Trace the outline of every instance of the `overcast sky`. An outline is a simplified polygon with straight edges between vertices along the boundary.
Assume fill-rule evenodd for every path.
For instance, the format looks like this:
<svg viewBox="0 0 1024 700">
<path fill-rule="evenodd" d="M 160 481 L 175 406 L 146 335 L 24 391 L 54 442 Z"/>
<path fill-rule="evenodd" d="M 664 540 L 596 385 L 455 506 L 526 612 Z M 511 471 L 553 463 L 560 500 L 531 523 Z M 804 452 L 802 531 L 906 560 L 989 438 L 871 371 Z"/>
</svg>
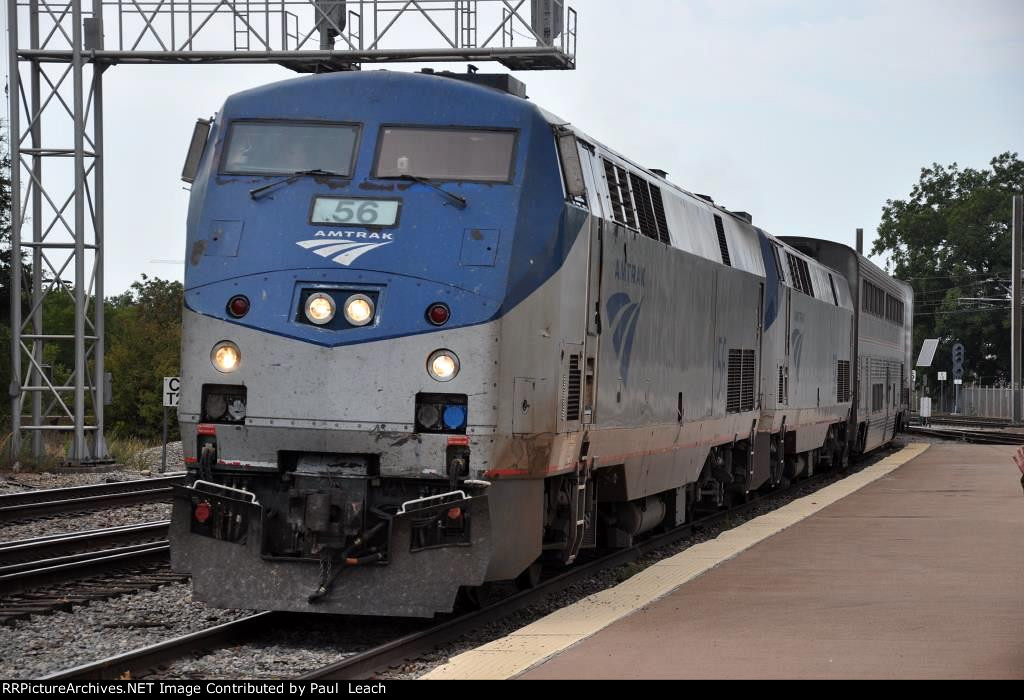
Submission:
<svg viewBox="0 0 1024 700">
<path fill-rule="evenodd" d="M 669 178 L 688 190 L 709 194 L 725 207 L 752 212 L 756 224 L 777 235 L 818 236 L 852 244 L 855 227 L 864 227 L 869 247 L 885 200 L 906 197 L 924 165 L 953 163 L 980 168 L 999 152 L 1024 150 L 1024 3 L 1019 0 L 847 0 L 841 3 L 817 0 L 579 0 L 578 70 L 571 72 L 519 73 L 532 99 L 640 164 L 669 171 Z M 107 225 L 107 294 L 123 291 L 140 273 L 181 280 L 187 195 L 178 178 L 194 119 L 216 113 L 227 94 L 295 75 L 279 67 L 115 67 L 105 73 Z"/>
</svg>

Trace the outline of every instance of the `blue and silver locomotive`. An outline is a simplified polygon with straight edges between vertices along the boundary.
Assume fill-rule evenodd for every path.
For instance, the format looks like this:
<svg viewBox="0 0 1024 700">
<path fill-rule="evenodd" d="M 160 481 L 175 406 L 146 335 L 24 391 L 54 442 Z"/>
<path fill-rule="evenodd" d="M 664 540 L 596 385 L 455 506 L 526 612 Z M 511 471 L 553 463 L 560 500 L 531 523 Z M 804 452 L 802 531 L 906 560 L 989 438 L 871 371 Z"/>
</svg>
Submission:
<svg viewBox="0 0 1024 700">
<path fill-rule="evenodd" d="M 806 239 L 782 241 L 753 226 L 750 218 L 669 184 L 664 173 L 642 168 L 518 95 L 475 83 L 484 76 L 376 71 L 302 77 L 233 95 L 193 142 L 179 417 L 191 479 L 175 492 L 171 563 L 192 575 L 196 598 L 218 606 L 355 614 L 425 616 L 451 610 L 460 588 L 514 578 L 529 584 L 545 560 L 570 564 L 585 548 L 626 546 L 645 531 L 683 523 L 699 505 L 718 506 L 891 440 L 907 409 L 911 291 L 847 247 Z"/>
</svg>

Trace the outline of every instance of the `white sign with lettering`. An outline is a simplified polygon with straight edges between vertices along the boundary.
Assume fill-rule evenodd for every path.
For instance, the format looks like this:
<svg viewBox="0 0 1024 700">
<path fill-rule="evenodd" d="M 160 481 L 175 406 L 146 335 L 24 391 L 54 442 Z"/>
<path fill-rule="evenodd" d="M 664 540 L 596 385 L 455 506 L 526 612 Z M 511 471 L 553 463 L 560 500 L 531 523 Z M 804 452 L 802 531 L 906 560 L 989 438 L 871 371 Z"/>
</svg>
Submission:
<svg viewBox="0 0 1024 700">
<path fill-rule="evenodd" d="M 174 407 L 178 406 L 180 386 L 180 377 L 164 377 L 163 384 L 163 406 L 168 407 Z"/>
</svg>

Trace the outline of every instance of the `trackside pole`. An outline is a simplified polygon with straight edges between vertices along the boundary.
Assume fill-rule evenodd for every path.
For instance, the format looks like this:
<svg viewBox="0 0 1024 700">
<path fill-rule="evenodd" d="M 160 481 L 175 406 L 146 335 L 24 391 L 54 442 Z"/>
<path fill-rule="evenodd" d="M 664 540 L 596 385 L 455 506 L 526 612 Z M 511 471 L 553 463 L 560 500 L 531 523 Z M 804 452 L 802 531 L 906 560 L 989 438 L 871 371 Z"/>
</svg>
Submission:
<svg viewBox="0 0 1024 700">
<path fill-rule="evenodd" d="M 1021 271 L 1022 239 L 1024 231 L 1024 197 L 1016 194 L 1013 198 L 1011 270 L 1011 295 L 1012 299 L 1011 318 L 1011 387 L 1014 396 L 1012 414 L 1013 425 L 1020 425 L 1022 414 L 1021 396 L 1021 332 L 1022 312 Z"/>
<path fill-rule="evenodd" d="M 167 463 L 167 453 L 168 431 L 168 409 L 166 405 L 163 408 L 163 432 L 162 447 L 161 472 L 162 473 L 166 471 Z"/>
</svg>

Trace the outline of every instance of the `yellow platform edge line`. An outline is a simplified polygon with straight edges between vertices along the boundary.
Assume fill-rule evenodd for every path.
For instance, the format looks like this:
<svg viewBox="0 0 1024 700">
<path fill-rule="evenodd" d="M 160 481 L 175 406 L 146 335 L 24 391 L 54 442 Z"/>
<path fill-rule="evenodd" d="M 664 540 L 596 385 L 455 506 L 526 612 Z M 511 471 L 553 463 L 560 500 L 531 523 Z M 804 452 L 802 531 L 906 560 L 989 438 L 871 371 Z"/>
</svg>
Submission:
<svg viewBox="0 0 1024 700">
<path fill-rule="evenodd" d="M 757 544 L 792 526 L 888 474 L 924 453 L 930 446 L 926 443 L 911 443 L 898 452 L 848 477 L 725 532 L 715 539 L 694 545 L 679 553 L 658 562 L 614 587 L 595 593 L 532 623 L 504 637 L 458 655 L 423 676 L 423 680 L 503 680 L 515 677 L 595 634 L 602 629 L 671 593 L 681 586 Z"/>
</svg>

